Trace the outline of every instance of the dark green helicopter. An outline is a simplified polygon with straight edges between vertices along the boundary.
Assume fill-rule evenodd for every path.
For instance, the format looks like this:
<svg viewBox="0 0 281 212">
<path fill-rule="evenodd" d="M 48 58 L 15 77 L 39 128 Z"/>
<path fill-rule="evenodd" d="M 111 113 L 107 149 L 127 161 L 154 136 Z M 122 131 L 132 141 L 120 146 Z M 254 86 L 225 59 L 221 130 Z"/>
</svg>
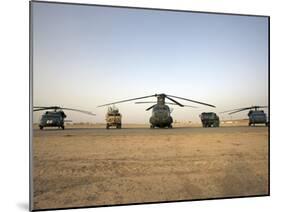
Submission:
<svg viewBox="0 0 281 212">
<path fill-rule="evenodd" d="M 65 118 L 67 117 L 63 110 L 67 110 L 79 112 L 90 115 L 96 115 L 88 111 L 80 110 L 71 108 L 67 108 L 56 106 L 50 106 L 46 107 L 38 106 L 34 106 L 33 109 L 34 113 L 36 111 L 42 111 L 47 110 L 41 117 L 39 125 L 40 130 L 43 130 L 44 127 L 58 127 L 62 129 L 64 129 L 65 128 L 64 123 L 66 122 Z"/>
<path fill-rule="evenodd" d="M 249 106 L 251 107 L 240 108 L 227 111 L 221 112 L 223 113 L 230 112 L 228 113 L 229 115 L 240 112 L 247 110 L 249 110 L 248 114 L 249 120 L 249 126 L 253 125 L 254 127 L 256 123 L 257 124 L 265 124 L 267 127 L 269 123 L 267 120 L 267 117 L 265 112 L 262 110 L 258 110 L 261 108 L 267 108 L 267 106 Z"/>
<path fill-rule="evenodd" d="M 175 96 L 165 94 L 161 93 L 163 94 L 157 94 L 141 97 L 124 100 L 119 101 L 102 105 L 98 106 L 99 107 L 107 106 L 109 105 L 126 102 L 131 101 L 138 100 L 151 97 L 155 97 L 157 98 L 157 102 L 136 102 L 136 104 L 148 103 L 152 103 L 154 104 L 145 110 L 147 111 L 151 109 L 152 109 L 152 115 L 150 118 L 150 128 L 154 128 L 157 127 L 162 128 L 169 127 L 167 128 L 172 128 L 173 119 L 171 115 L 171 110 L 167 104 L 177 105 L 181 107 L 192 107 L 194 106 L 184 105 L 173 99 L 174 98 L 175 98 L 188 101 L 195 103 L 204 105 L 212 107 L 216 106 L 205 103 L 193 100 Z M 166 98 L 173 102 L 174 103 L 165 103 L 165 98 Z"/>
</svg>

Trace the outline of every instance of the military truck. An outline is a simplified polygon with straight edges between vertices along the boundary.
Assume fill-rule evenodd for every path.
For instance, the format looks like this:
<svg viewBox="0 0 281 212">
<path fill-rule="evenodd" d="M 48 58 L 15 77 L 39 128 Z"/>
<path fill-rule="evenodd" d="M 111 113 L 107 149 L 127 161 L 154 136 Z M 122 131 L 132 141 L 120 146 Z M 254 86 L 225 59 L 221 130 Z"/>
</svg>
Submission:
<svg viewBox="0 0 281 212">
<path fill-rule="evenodd" d="M 108 109 L 106 116 L 106 129 L 108 129 L 112 126 L 114 126 L 118 129 L 121 129 L 122 125 L 121 118 L 122 120 L 122 116 L 119 112 L 118 108 L 117 108 L 114 106 L 110 106 Z"/>
<path fill-rule="evenodd" d="M 220 123 L 219 117 L 218 117 L 216 113 L 212 112 L 204 112 L 198 117 L 200 117 L 202 124 L 203 127 L 219 127 Z"/>
</svg>

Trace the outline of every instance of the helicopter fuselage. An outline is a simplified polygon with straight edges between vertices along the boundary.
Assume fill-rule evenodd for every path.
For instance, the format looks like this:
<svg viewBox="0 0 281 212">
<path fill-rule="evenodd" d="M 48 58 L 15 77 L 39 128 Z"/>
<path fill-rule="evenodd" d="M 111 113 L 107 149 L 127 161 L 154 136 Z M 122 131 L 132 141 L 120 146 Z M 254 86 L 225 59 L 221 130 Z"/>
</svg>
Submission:
<svg viewBox="0 0 281 212">
<path fill-rule="evenodd" d="M 157 104 L 153 107 L 152 111 L 152 115 L 150 118 L 150 119 L 151 128 L 157 127 L 161 128 L 165 128 L 166 127 L 171 128 L 172 126 L 173 120 L 170 114 L 171 114 L 170 108 L 167 105 L 163 104 Z"/>
<path fill-rule="evenodd" d="M 267 118 L 265 112 L 262 110 L 250 110 L 248 114 L 249 120 L 249 126 L 257 124 L 263 124 L 267 125 L 268 124 L 267 122 Z"/>
<path fill-rule="evenodd" d="M 40 121 L 39 128 L 42 129 L 45 127 L 59 127 L 63 129 L 64 129 L 64 120 L 66 117 L 65 113 L 62 111 L 46 111 L 42 116 Z"/>
</svg>

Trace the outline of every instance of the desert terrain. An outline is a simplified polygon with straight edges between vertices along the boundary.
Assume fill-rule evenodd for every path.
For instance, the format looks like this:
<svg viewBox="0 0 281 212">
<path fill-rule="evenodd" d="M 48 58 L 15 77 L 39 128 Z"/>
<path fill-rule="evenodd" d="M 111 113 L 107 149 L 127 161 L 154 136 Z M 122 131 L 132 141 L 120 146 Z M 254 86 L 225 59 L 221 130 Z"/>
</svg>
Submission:
<svg viewBox="0 0 281 212">
<path fill-rule="evenodd" d="M 59 130 L 55 128 L 47 128 L 41 131 L 35 126 L 33 132 L 33 197 L 34 209 L 57 208 L 153 202 L 200 199 L 226 197 L 261 195 L 268 195 L 268 128 L 263 126 L 248 127 L 246 122 L 236 123 L 223 123 L 221 128 L 203 128 L 199 126 L 187 126 L 175 124 L 173 129 L 149 129 L 149 125 L 124 125 L 124 129 L 112 129 L 106 130 L 104 125 L 68 125 L 65 130 Z"/>
</svg>

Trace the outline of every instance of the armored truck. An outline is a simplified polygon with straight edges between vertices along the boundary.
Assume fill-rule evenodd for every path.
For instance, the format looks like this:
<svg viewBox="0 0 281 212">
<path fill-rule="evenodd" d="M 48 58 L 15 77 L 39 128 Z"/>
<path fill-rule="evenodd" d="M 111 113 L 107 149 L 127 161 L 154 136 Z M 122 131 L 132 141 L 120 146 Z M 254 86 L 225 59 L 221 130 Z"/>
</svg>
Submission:
<svg viewBox="0 0 281 212">
<path fill-rule="evenodd" d="M 216 113 L 212 112 L 205 112 L 201 113 L 199 117 L 200 117 L 202 124 L 203 127 L 219 127 L 220 123 L 219 117 L 218 117 Z"/>
<path fill-rule="evenodd" d="M 106 116 L 106 129 L 108 129 L 112 126 L 116 127 L 117 129 L 121 129 L 122 125 L 121 118 L 122 120 L 122 116 L 119 112 L 118 108 L 117 108 L 113 106 L 111 106 L 110 108 L 109 106 Z"/>
</svg>

